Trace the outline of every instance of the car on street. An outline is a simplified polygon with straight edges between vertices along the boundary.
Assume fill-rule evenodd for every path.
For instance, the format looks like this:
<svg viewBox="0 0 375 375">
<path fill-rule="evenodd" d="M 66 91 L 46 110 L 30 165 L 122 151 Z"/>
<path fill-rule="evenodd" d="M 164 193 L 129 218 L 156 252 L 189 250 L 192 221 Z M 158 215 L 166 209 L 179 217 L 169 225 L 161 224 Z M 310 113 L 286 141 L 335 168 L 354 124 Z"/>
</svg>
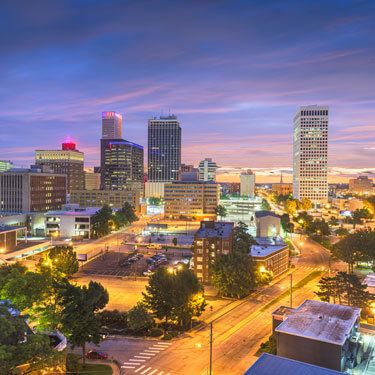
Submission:
<svg viewBox="0 0 375 375">
<path fill-rule="evenodd" d="M 99 359 L 103 360 L 108 359 L 108 354 L 104 352 L 101 351 L 91 350 L 86 354 L 86 358 L 91 359 Z"/>
</svg>

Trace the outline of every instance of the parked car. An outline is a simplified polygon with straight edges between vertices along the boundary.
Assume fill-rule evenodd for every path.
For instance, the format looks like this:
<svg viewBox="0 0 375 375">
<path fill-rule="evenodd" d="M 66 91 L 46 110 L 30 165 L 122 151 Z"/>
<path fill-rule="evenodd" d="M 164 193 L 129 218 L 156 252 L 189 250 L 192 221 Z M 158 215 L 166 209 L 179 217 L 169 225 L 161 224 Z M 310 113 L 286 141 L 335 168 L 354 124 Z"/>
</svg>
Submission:
<svg viewBox="0 0 375 375">
<path fill-rule="evenodd" d="M 108 354 L 104 352 L 100 351 L 91 350 L 86 354 L 86 358 L 91 359 L 99 359 L 103 360 L 108 359 Z"/>
</svg>

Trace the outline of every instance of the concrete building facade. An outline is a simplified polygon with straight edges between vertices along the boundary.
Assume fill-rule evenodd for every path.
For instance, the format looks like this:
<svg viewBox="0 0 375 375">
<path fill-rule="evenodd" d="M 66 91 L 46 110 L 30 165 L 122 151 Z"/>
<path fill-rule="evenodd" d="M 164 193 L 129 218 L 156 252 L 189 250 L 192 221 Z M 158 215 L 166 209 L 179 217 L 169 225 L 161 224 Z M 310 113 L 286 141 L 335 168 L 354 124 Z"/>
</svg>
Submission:
<svg viewBox="0 0 375 375">
<path fill-rule="evenodd" d="M 194 271 L 200 281 L 204 283 L 210 283 L 210 273 L 209 271 L 211 263 L 214 262 L 217 257 L 223 254 L 229 254 L 233 248 L 233 235 L 234 223 L 228 222 L 202 221 L 200 227 L 194 237 L 194 241 L 193 245 L 194 249 L 193 255 L 194 265 Z"/>
<path fill-rule="evenodd" d="M 218 204 L 220 196 L 220 188 L 218 184 L 211 182 L 176 182 L 164 184 L 165 218 L 187 218 L 195 220 L 202 220 L 207 219 L 216 220 L 216 208 Z"/>
<path fill-rule="evenodd" d="M 121 139 L 122 137 L 122 115 L 116 112 L 112 111 L 106 111 L 102 112 L 102 139 Z"/>
<path fill-rule="evenodd" d="M 258 211 L 255 213 L 256 227 L 256 237 L 273 237 L 280 236 L 281 221 L 280 216 L 271 211 Z"/>
<path fill-rule="evenodd" d="M 199 181 L 211 181 L 215 182 L 216 180 L 216 171 L 218 167 L 216 163 L 210 158 L 206 158 L 200 162 L 198 167 L 199 173 Z"/>
<path fill-rule="evenodd" d="M 88 190 L 96 190 L 100 189 L 100 183 L 101 177 L 100 173 L 90 172 L 85 172 L 85 189 Z"/>
<path fill-rule="evenodd" d="M 353 193 L 363 195 L 361 194 L 369 195 L 374 193 L 373 182 L 373 180 L 367 176 L 360 176 L 352 180 L 351 178 L 349 181 L 349 191 Z"/>
<path fill-rule="evenodd" d="M 169 116 L 162 116 L 159 118 L 150 119 L 148 122 L 148 181 L 152 182 L 159 181 L 169 182 L 178 180 L 181 166 L 181 129 L 180 124 L 176 116 L 173 115 Z"/>
<path fill-rule="evenodd" d="M 122 208 L 125 202 L 128 202 L 138 213 L 140 208 L 140 193 L 138 189 L 134 189 L 130 190 L 86 190 L 74 191 L 71 193 L 70 202 L 72 203 L 79 204 L 80 207 L 101 207 L 106 204 L 115 209 Z"/>
<path fill-rule="evenodd" d="M 307 198 L 316 205 L 323 205 L 327 203 L 328 197 L 328 181 L 327 177 L 328 169 L 328 107 L 314 105 L 300 107 L 294 118 L 293 158 L 293 197 L 300 200 Z"/>
<path fill-rule="evenodd" d="M 33 172 L 29 170 L 14 171 L 16 170 L 0 173 L 0 212 L 10 212 L 14 213 L 31 212 L 44 212 L 53 209 L 60 209 L 62 205 L 66 203 L 67 187 L 67 180 L 65 175 L 49 173 Z"/>
<path fill-rule="evenodd" d="M 250 170 L 249 170 L 245 173 L 241 173 L 240 178 L 240 195 L 242 196 L 246 196 L 252 198 L 254 198 L 255 194 L 255 174 Z"/>
<path fill-rule="evenodd" d="M 76 144 L 73 142 L 64 142 L 61 150 L 35 150 L 35 162 L 36 166 L 41 168 L 45 171 L 49 171 L 58 174 L 65 174 L 67 177 L 67 189 L 68 193 L 73 190 L 85 189 L 84 164 L 84 154 L 76 149 Z"/>
</svg>

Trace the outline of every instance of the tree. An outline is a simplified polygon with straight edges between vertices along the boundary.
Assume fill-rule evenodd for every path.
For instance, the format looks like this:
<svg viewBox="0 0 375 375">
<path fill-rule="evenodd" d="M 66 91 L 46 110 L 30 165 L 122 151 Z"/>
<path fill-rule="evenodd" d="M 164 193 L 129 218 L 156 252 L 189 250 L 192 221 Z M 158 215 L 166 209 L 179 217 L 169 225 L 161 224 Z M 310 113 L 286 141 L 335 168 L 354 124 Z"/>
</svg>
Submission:
<svg viewBox="0 0 375 375">
<path fill-rule="evenodd" d="M 127 225 L 137 220 L 138 220 L 138 218 L 135 213 L 131 205 L 127 202 L 125 202 L 122 208 L 116 211 L 115 215 L 115 221 L 117 222 L 118 226 L 122 226 Z"/>
<path fill-rule="evenodd" d="M 317 219 L 313 221 L 308 223 L 306 227 L 306 230 L 308 233 L 312 233 L 317 234 L 322 236 L 326 236 L 330 235 L 330 229 L 328 223 L 323 219 Z"/>
<path fill-rule="evenodd" d="M 283 214 L 280 219 L 281 221 L 281 225 L 284 231 L 288 233 L 293 233 L 294 231 L 294 225 L 290 220 L 290 218 L 288 214 Z"/>
<path fill-rule="evenodd" d="M 302 229 L 306 229 L 311 223 L 313 221 L 313 217 L 310 215 L 305 211 L 301 212 L 300 212 L 295 219 L 296 222 L 300 225 Z"/>
<path fill-rule="evenodd" d="M 100 328 L 101 328 L 100 321 L 97 316 L 97 312 L 105 307 L 108 302 L 108 294 L 101 284 L 91 281 L 88 286 L 76 286 L 66 282 L 64 289 L 60 291 L 61 295 L 63 308 L 62 313 L 62 322 L 64 330 L 68 337 L 73 347 L 77 346 L 82 347 L 83 363 L 85 365 L 85 356 L 86 342 L 92 342 L 97 344 L 101 341 Z"/>
<path fill-rule="evenodd" d="M 254 267 L 251 257 L 245 253 L 237 252 L 232 252 L 232 253 L 220 255 L 211 266 L 211 275 L 212 283 L 218 290 L 220 295 L 227 297 L 238 298 L 242 298 L 249 294 L 251 290 L 253 290 L 255 286 Z"/>
<path fill-rule="evenodd" d="M 227 215 L 227 211 L 226 207 L 222 205 L 218 205 L 215 210 L 216 215 L 220 218 L 221 221 L 224 217 L 228 216 Z"/>
<path fill-rule="evenodd" d="M 331 302 L 362 308 L 368 307 L 372 297 L 370 293 L 366 291 L 367 285 L 362 284 L 358 277 L 354 274 L 349 274 L 345 272 L 338 272 L 336 276 L 332 277 L 325 277 L 320 280 L 318 284 L 319 289 L 316 293 L 320 299 L 326 302 Z"/>
<path fill-rule="evenodd" d="M 49 337 L 38 333 L 32 334 L 28 334 L 29 329 L 26 324 L 25 318 L 18 314 L 12 314 L 10 310 L 14 307 L 10 305 L 0 305 L 0 374 L 9 374 L 13 372 L 17 366 L 27 363 L 30 365 L 29 371 L 36 369 L 49 360 L 52 354 L 52 350 L 50 346 Z"/>
<path fill-rule="evenodd" d="M 262 200 L 261 209 L 263 210 L 267 210 L 265 211 L 271 210 L 271 207 L 267 200 L 264 197 Z"/>
<path fill-rule="evenodd" d="M 312 201 L 311 203 L 310 199 L 306 198 L 302 198 L 301 202 L 300 203 L 300 208 L 305 211 L 307 211 L 311 209 L 312 207 Z"/>
<path fill-rule="evenodd" d="M 76 254 L 72 246 L 56 246 L 50 250 L 46 253 L 43 256 L 40 260 L 38 266 L 39 271 L 44 267 L 47 267 L 51 269 L 51 271 L 55 278 L 61 278 L 70 277 L 79 270 L 79 265 Z"/>
<path fill-rule="evenodd" d="M 96 214 L 92 216 L 91 222 L 92 232 L 94 237 L 101 237 L 109 234 L 111 229 L 110 223 L 112 216 L 112 210 L 108 205 L 104 205 Z"/>
<path fill-rule="evenodd" d="M 256 244 L 256 242 L 252 236 L 248 233 L 248 227 L 245 223 L 241 222 L 240 221 L 234 229 L 233 250 L 244 254 L 248 254 L 251 246 L 252 245 Z"/>
<path fill-rule="evenodd" d="M 293 216 L 297 211 L 297 201 L 293 199 L 289 199 L 285 202 L 284 206 L 286 213 Z"/>
<path fill-rule="evenodd" d="M 339 225 L 339 221 L 338 220 L 335 216 L 331 216 L 331 218 L 330 218 L 328 223 L 329 223 L 330 226 L 335 226 Z"/>
<path fill-rule="evenodd" d="M 345 228 L 342 227 L 338 228 L 335 232 L 336 235 L 340 237 L 343 237 L 348 235 L 349 233 L 349 231 Z"/>
<path fill-rule="evenodd" d="M 158 206 L 163 204 L 163 199 L 158 197 L 151 197 L 149 199 L 148 197 L 148 202 L 151 206 L 152 205 Z"/>
<path fill-rule="evenodd" d="M 128 327 L 136 333 L 143 333 L 147 331 L 154 326 L 154 320 L 144 303 L 138 302 L 132 309 L 128 311 Z"/>
<path fill-rule="evenodd" d="M 370 229 L 361 229 L 343 238 L 333 246 L 332 252 L 334 256 L 340 259 L 348 264 L 348 269 L 349 273 L 353 273 L 354 264 L 359 261 L 375 262 L 375 231 Z"/>
<path fill-rule="evenodd" d="M 171 269 L 163 268 L 159 268 L 149 279 L 149 283 L 146 287 L 146 291 L 143 295 L 145 305 L 160 319 L 164 319 L 166 324 L 171 320 L 177 322 L 182 328 L 186 327 L 187 323 L 194 316 L 198 316 L 203 312 L 205 305 L 205 300 L 203 296 L 203 288 L 196 276 L 192 271 L 185 267 L 181 270 L 175 272 Z M 199 310 L 191 307 L 197 294 L 202 296 Z"/>
<path fill-rule="evenodd" d="M 352 219 L 353 227 L 354 229 L 357 224 L 361 224 L 363 219 L 366 220 L 371 219 L 373 215 L 370 212 L 368 208 L 362 208 L 360 209 L 356 209 L 352 214 Z"/>
</svg>

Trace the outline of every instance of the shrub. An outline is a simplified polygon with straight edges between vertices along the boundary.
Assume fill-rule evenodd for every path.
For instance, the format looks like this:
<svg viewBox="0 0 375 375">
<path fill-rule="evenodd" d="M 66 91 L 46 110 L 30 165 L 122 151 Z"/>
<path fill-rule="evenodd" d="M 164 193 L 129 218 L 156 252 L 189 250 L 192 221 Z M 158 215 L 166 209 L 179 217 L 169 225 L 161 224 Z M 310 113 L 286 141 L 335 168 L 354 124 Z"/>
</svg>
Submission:
<svg viewBox="0 0 375 375">
<path fill-rule="evenodd" d="M 127 313 L 118 311 L 119 310 L 103 310 L 97 314 L 101 324 L 101 326 L 105 326 L 109 328 L 124 329 L 128 328 L 127 327 Z"/>
<path fill-rule="evenodd" d="M 162 339 L 163 340 L 172 340 L 173 336 L 171 333 L 168 333 L 164 334 L 164 335 Z"/>
<path fill-rule="evenodd" d="M 153 328 L 151 328 L 149 332 L 149 336 L 154 337 L 159 337 L 163 334 L 163 330 L 161 328 L 155 327 Z"/>
<path fill-rule="evenodd" d="M 154 320 L 152 316 L 148 311 L 144 304 L 139 303 L 131 309 L 128 313 L 128 324 L 129 328 L 136 333 L 143 333 L 147 331 L 154 326 Z"/>
</svg>

